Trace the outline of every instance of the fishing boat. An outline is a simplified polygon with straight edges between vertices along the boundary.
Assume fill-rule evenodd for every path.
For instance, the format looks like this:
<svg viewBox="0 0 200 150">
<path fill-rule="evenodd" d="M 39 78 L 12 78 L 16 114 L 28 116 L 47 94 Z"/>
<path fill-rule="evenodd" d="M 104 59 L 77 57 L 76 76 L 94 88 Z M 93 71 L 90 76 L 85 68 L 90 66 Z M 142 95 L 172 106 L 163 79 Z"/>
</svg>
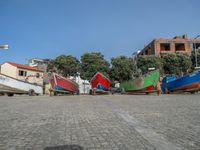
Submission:
<svg viewBox="0 0 200 150">
<path fill-rule="evenodd" d="M 69 78 L 62 77 L 62 76 L 55 73 L 53 73 L 51 78 L 50 81 L 52 89 L 55 92 L 66 92 L 74 94 L 74 93 L 79 94 L 79 87 L 77 83 L 72 80 L 68 79 Z"/>
<path fill-rule="evenodd" d="M 40 85 L 31 83 L 14 78 L 0 73 L 0 94 L 7 94 L 9 96 L 13 96 L 15 94 L 27 94 L 31 96 L 36 95 L 42 95 L 43 93 L 43 87 Z"/>
<path fill-rule="evenodd" d="M 152 71 L 147 74 L 137 78 L 127 81 L 121 83 L 120 85 L 121 89 L 123 89 L 124 92 L 146 92 L 155 90 L 158 82 L 159 80 L 160 74 L 159 70 L 156 70 Z"/>
<path fill-rule="evenodd" d="M 99 91 L 104 92 L 108 92 L 110 88 L 110 80 L 101 73 L 99 72 L 97 72 L 92 78 L 90 82 L 92 87 L 92 91 L 99 92 Z"/>
<path fill-rule="evenodd" d="M 200 88 L 200 71 L 197 71 L 191 74 L 186 75 L 182 77 L 179 77 L 179 78 L 174 75 L 168 75 L 164 78 L 163 78 L 161 87 L 163 92 L 166 93 L 183 92 L 190 92 L 192 93 L 199 90 Z"/>
</svg>

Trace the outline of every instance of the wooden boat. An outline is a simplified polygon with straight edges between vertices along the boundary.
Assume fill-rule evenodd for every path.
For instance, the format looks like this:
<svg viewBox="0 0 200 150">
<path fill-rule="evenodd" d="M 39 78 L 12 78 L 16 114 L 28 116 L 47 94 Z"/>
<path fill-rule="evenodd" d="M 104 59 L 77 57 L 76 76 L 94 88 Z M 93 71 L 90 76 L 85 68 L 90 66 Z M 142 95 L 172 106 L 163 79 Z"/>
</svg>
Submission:
<svg viewBox="0 0 200 150">
<path fill-rule="evenodd" d="M 182 92 L 186 91 L 190 92 L 194 92 L 199 90 L 200 88 L 200 71 L 196 71 L 198 72 L 195 72 L 191 74 L 186 75 L 182 77 L 177 78 L 175 75 L 168 75 L 164 78 L 163 78 L 161 87 L 163 92 L 165 93 Z"/>
<path fill-rule="evenodd" d="M 149 73 L 145 75 L 132 80 L 126 81 L 121 83 L 120 86 L 124 92 L 146 92 L 155 90 L 158 82 L 159 80 L 160 74 L 159 70 L 154 70 L 156 71 L 149 72 Z"/>
<path fill-rule="evenodd" d="M 98 91 L 96 92 L 100 91 L 104 92 L 108 92 L 110 88 L 110 80 L 103 75 L 102 73 L 98 72 L 92 77 L 92 78 L 90 82 L 92 87 L 93 92 L 94 91 Z"/>
<path fill-rule="evenodd" d="M 51 86 L 53 91 L 58 92 L 66 92 L 66 93 L 68 92 L 74 94 L 74 93 L 79 94 L 79 87 L 77 83 L 67 78 L 61 76 L 55 73 L 53 73 L 51 78 L 50 80 Z"/>
<path fill-rule="evenodd" d="M 42 95 L 43 93 L 43 87 L 40 85 L 35 84 L 24 81 L 17 79 L 14 78 L 3 74 L 0 74 L 0 93 L 3 94 L 7 94 L 9 96 L 13 96 L 15 94 L 29 94 L 31 96 L 36 94 L 37 95 Z"/>
</svg>

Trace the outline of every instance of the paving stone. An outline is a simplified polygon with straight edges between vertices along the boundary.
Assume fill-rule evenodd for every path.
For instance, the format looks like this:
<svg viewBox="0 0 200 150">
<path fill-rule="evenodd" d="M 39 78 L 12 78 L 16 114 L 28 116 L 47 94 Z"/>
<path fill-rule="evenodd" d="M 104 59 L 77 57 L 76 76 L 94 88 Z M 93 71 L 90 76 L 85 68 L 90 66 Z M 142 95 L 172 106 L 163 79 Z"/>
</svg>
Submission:
<svg viewBox="0 0 200 150">
<path fill-rule="evenodd" d="M 8 97 L 0 96 L 0 149 L 19 150 L 49 150 L 57 148 L 66 148 L 72 146 L 71 149 L 98 150 L 102 149 L 123 150 L 153 150 L 161 148 L 156 143 L 148 138 L 154 134 L 153 137 L 161 138 L 161 142 L 165 142 L 170 145 L 174 149 L 183 149 L 196 150 L 200 149 L 200 95 L 163 95 L 159 96 L 147 95 L 107 95 L 103 96 L 60 96 L 56 97 L 40 96 L 35 97 L 21 96 Z M 170 149 L 165 146 L 164 149 Z"/>
</svg>

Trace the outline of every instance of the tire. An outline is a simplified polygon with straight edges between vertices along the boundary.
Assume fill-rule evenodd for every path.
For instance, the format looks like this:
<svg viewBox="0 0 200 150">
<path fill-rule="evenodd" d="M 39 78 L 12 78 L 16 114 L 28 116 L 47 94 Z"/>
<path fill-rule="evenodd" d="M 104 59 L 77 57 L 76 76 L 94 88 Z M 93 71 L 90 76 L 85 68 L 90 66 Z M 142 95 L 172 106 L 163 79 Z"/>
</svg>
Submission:
<svg viewBox="0 0 200 150">
<path fill-rule="evenodd" d="M 93 94 L 93 90 L 91 89 L 90 88 L 89 94 L 92 95 Z"/>
<path fill-rule="evenodd" d="M 28 92 L 29 97 L 30 96 L 34 96 L 35 94 L 34 90 L 32 89 L 31 88 Z"/>
<path fill-rule="evenodd" d="M 80 95 L 80 91 L 79 90 L 75 93 L 78 95 Z"/>
<path fill-rule="evenodd" d="M 14 94 L 12 93 L 8 93 L 7 96 L 10 97 L 14 96 Z"/>
<path fill-rule="evenodd" d="M 56 96 L 57 96 L 57 92 L 53 92 L 53 95 Z"/>
<path fill-rule="evenodd" d="M 194 94 L 195 94 L 195 91 L 192 91 L 189 93 Z"/>
</svg>

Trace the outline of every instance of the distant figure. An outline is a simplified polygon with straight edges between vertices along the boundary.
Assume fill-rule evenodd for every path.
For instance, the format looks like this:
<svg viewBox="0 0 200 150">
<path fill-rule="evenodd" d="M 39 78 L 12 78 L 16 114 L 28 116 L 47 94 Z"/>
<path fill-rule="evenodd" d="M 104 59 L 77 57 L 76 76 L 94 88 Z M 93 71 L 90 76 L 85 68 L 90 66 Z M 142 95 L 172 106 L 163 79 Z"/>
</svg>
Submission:
<svg viewBox="0 0 200 150">
<path fill-rule="evenodd" d="M 114 81 L 115 84 L 114 87 L 113 87 L 110 89 L 112 93 L 112 94 L 117 93 L 121 93 L 121 90 L 119 81 Z"/>
<path fill-rule="evenodd" d="M 157 83 L 157 90 L 158 96 L 161 92 L 161 83 L 160 79 Z"/>
<path fill-rule="evenodd" d="M 114 87 L 116 88 L 120 88 L 120 83 L 117 81 L 115 81 L 115 86 Z"/>
</svg>

